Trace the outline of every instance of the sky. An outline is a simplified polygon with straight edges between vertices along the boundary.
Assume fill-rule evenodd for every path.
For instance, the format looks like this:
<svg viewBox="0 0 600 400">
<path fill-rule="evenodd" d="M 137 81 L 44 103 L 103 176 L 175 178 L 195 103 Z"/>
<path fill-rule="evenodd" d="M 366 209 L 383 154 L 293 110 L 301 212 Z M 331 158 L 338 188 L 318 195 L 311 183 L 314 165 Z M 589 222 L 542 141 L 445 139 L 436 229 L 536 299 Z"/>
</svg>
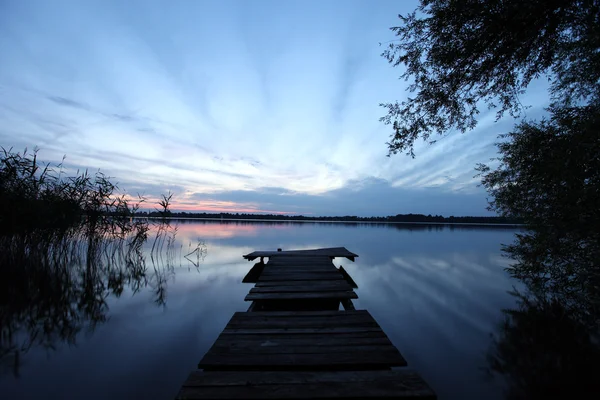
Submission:
<svg viewBox="0 0 600 400">
<path fill-rule="evenodd" d="M 389 28 L 398 24 L 397 14 L 411 12 L 418 3 L 409 1 L 222 1 L 0 0 L 0 145 L 17 151 L 38 146 L 39 158 L 56 164 L 64 157 L 68 171 L 99 169 L 117 181 L 122 192 L 133 196 L 139 193 L 153 199 L 169 191 L 174 193 L 173 209 L 186 211 L 378 216 L 406 213 L 453 215 L 488 215 L 486 193 L 479 185 L 474 166 L 496 156 L 497 136 L 513 127 L 513 120 L 495 121 L 494 112 L 483 110 L 477 128 L 465 134 L 450 133 L 433 145 L 417 142 L 414 159 L 403 154 L 387 157 L 387 145 L 391 129 L 378 120 L 386 113 L 379 103 L 405 99 L 406 82 L 398 79 L 403 70 L 391 67 L 381 56 L 380 42 L 395 40 Z M 522 100 L 533 104 L 533 113 L 541 107 L 535 95 Z"/>
</svg>

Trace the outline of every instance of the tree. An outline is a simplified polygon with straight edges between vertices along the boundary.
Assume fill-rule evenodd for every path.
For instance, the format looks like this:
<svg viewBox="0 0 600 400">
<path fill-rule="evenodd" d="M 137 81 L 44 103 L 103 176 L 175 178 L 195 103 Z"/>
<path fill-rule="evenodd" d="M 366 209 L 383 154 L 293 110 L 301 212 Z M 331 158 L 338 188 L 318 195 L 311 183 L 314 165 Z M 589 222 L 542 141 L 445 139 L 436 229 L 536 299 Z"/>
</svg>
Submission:
<svg viewBox="0 0 600 400">
<path fill-rule="evenodd" d="M 597 398 L 600 393 L 600 385 L 597 378 L 600 372 L 600 352 L 594 332 L 559 302 L 532 299 L 518 296 L 516 309 L 504 310 L 505 318 L 497 335 L 494 336 L 487 355 L 489 365 L 487 369 L 488 373 L 504 375 L 506 384 L 506 399 L 539 399 L 581 397 L 586 398 Z"/>
<path fill-rule="evenodd" d="M 399 40 L 390 43 L 382 54 L 392 65 L 406 68 L 400 77 L 411 81 L 407 91 L 415 94 L 401 102 L 380 104 L 388 111 L 380 120 L 394 128 L 388 145 L 390 154 L 405 152 L 414 157 L 413 146 L 418 138 L 435 142 L 430 137 L 435 134 L 445 134 L 452 130 L 465 131 L 474 128 L 482 105 L 497 111 L 497 119 L 507 113 L 517 118 L 523 109 L 519 97 L 535 78 L 546 77 L 550 82 L 550 97 L 554 103 L 565 106 L 598 103 L 600 96 L 600 0 L 532 0 L 525 2 L 517 0 L 422 0 L 418 10 L 405 16 L 399 15 L 402 25 L 392 28 Z"/>
<path fill-rule="evenodd" d="M 387 104 L 388 114 L 383 120 L 394 125 L 394 134 L 389 145 L 390 153 L 405 151 L 414 156 L 412 146 L 417 138 L 429 139 L 430 135 L 456 129 L 463 131 L 475 127 L 479 106 L 497 107 L 497 118 L 508 112 L 516 117 L 522 109 L 519 97 L 533 79 L 545 76 L 550 82 L 548 117 L 539 122 L 523 121 L 498 144 L 499 155 L 496 170 L 484 165 L 478 166 L 483 185 L 491 196 L 490 209 L 504 217 L 521 220 L 526 224 L 529 232 L 517 235 L 516 241 L 504 249 L 516 261 L 509 273 L 523 281 L 532 292 L 549 293 L 565 302 L 577 300 L 594 323 L 600 321 L 600 235 L 596 227 L 600 225 L 600 80 L 600 0 L 534 0 L 526 2 L 515 0 L 422 0 L 418 10 L 406 16 L 400 16 L 403 25 L 393 28 L 400 40 L 389 45 L 383 56 L 395 65 L 403 65 L 406 69 L 401 77 L 414 80 L 408 89 L 417 94 L 401 103 Z"/>
<path fill-rule="evenodd" d="M 600 232 L 597 228 L 600 224 L 600 108 L 596 105 L 580 107 L 554 107 L 550 108 L 551 118 L 538 123 L 525 122 L 517 126 L 515 130 L 503 136 L 507 141 L 498 144 L 500 165 L 494 170 L 480 163 L 478 169 L 482 175 L 482 183 L 491 196 L 490 209 L 506 217 L 518 218 L 527 224 L 529 232 L 517 235 L 516 242 L 504 248 L 517 262 L 509 270 L 513 276 L 523 281 L 531 292 L 538 293 L 549 293 L 554 297 L 560 297 L 562 303 L 588 304 L 577 308 L 584 313 L 583 319 L 592 319 L 592 325 L 600 321 Z"/>
<path fill-rule="evenodd" d="M 600 347 L 600 218 L 600 1 L 533 0 L 525 2 L 514 0 L 422 0 L 418 11 L 401 18 L 402 26 L 393 29 L 401 41 L 389 45 L 383 56 L 396 66 L 403 65 L 406 69 L 401 77 L 413 80 L 408 89 L 416 95 L 400 103 L 384 104 L 389 113 L 381 120 L 393 125 L 394 133 L 388 146 L 390 153 L 405 152 L 414 156 L 413 145 L 418 138 L 431 141 L 430 136 L 456 130 L 465 131 L 476 126 L 480 106 L 495 108 L 499 119 L 506 112 L 517 118 L 523 108 L 518 98 L 534 79 L 545 77 L 550 81 L 548 116 L 540 121 L 522 121 L 497 144 L 499 152 L 495 168 L 481 164 L 477 168 L 490 197 L 490 209 L 504 217 L 524 221 L 528 231 L 516 235 L 516 240 L 503 249 L 513 260 L 508 272 L 523 283 L 525 290 L 513 293 L 520 299 L 516 310 L 507 310 L 505 322 L 494 341 L 489 355 L 490 371 L 508 377 L 508 398 L 545 398 L 553 394 L 572 393 L 571 389 L 599 393 L 600 389 L 595 380 Z"/>
</svg>

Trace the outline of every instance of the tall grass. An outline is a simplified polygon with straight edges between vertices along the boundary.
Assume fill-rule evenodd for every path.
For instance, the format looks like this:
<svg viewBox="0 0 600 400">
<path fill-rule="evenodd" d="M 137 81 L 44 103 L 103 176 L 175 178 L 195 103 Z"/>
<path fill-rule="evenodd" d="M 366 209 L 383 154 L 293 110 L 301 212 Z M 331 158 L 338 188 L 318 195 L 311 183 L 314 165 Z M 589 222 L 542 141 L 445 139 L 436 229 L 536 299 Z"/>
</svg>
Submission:
<svg viewBox="0 0 600 400">
<path fill-rule="evenodd" d="M 108 319 L 108 297 L 118 297 L 127 292 L 134 294 L 146 287 L 151 288 L 156 304 L 165 305 L 167 295 L 166 284 L 174 274 L 175 248 L 177 229 L 167 220 L 172 194 L 163 197 L 160 203 L 162 220 L 137 219 L 132 217 L 145 199 L 141 198 L 135 203 L 129 202 L 127 197 L 116 195 L 117 187 L 101 172 L 91 175 L 86 171 L 71 177 L 65 176 L 62 164 L 51 166 L 38 164 L 37 151 L 17 153 L 2 148 L 0 155 L 0 366 L 17 374 L 23 354 L 36 345 L 52 350 L 60 343 L 74 344 L 78 333 L 93 331 L 98 324 Z M 151 250 L 146 250 L 150 233 L 154 235 Z M 197 253 L 205 252 L 203 245 L 199 243 Z M 151 256 L 147 264 L 146 252 Z"/>
<path fill-rule="evenodd" d="M 99 171 L 93 174 L 86 171 L 77 171 L 76 176 L 65 176 L 62 162 L 56 165 L 39 164 L 36 148 L 32 153 L 25 149 L 21 154 L 2 147 L 0 153 L 0 234 L 10 234 L 21 231 L 64 228 L 81 222 L 82 215 L 93 223 L 103 216 L 129 216 L 134 214 L 145 199 L 141 198 L 134 205 L 123 195 L 117 195 L 117 186 L 111 182 L 109 178 Z M 116 223 L 115 227 L 122 228 L 127 227 Z"/>
</svg>

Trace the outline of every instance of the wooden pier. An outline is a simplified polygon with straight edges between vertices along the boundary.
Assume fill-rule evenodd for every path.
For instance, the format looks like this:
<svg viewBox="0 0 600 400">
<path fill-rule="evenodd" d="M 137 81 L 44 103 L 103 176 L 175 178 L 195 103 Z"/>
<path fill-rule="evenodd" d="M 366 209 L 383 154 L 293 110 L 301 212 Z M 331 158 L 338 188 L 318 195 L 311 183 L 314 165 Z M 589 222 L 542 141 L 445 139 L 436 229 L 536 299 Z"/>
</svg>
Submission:
<svg viewBox="0 0 600 400">
<path fill-rule="evenodd" d="M 342 268 L 336 268 L 331 259 L 343 256 L 353 261 L 358 256 L 344 248 L 323 249 L 288 251 L 258 251 L 243 256 L 249 261 L 260 259 L 243 281 L 256 283 L 244 300 L 251 302 L 248 312 L 235 313 L 215 342 L 198 364 L 199 370 L 192 372 L 181 388 L 176 399 L 329 399 L 352 398 L 385 399 L 392 398 L 413 399 L 436 399 L 435 394 L 415 371 L 407 368 L 407 362 L 367 310 L 355 310 L 352 301 L 358 297 L 354 290 L 356 284 Z"/>
</svg>

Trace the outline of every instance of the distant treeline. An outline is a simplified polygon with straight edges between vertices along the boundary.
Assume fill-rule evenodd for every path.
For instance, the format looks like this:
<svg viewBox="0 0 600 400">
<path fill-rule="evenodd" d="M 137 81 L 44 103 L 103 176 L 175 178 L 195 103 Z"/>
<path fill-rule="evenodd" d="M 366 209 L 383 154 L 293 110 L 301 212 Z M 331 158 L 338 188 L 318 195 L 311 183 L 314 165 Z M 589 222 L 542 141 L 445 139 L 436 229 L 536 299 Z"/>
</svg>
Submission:
<svg viewBox="0 0 600 400">
<path fill-rule="evenodd" d="M 398 214 L 394 216 L 380 217 L 336 216 L 314 216 L 292 215 L 266 214 L 230 213 L 199 213 L 177 212 L 170 212 L 169 216 L 173 218 L 224 219 L 275 220 L 298 221 L 345 221 L 368 222 L 393 222 L 416 223 L 457 223 L 502 224 L 518 224 L 522 223 L 518 219 L 502 217 L 488 216 L 478 216 L 444 217 L 440 215 L 408 214 Z M 162 217 L 165 215 L 155 211 L 149 212 L 141 211 L 136 213 L 136 216 Z"/>
</svg>

